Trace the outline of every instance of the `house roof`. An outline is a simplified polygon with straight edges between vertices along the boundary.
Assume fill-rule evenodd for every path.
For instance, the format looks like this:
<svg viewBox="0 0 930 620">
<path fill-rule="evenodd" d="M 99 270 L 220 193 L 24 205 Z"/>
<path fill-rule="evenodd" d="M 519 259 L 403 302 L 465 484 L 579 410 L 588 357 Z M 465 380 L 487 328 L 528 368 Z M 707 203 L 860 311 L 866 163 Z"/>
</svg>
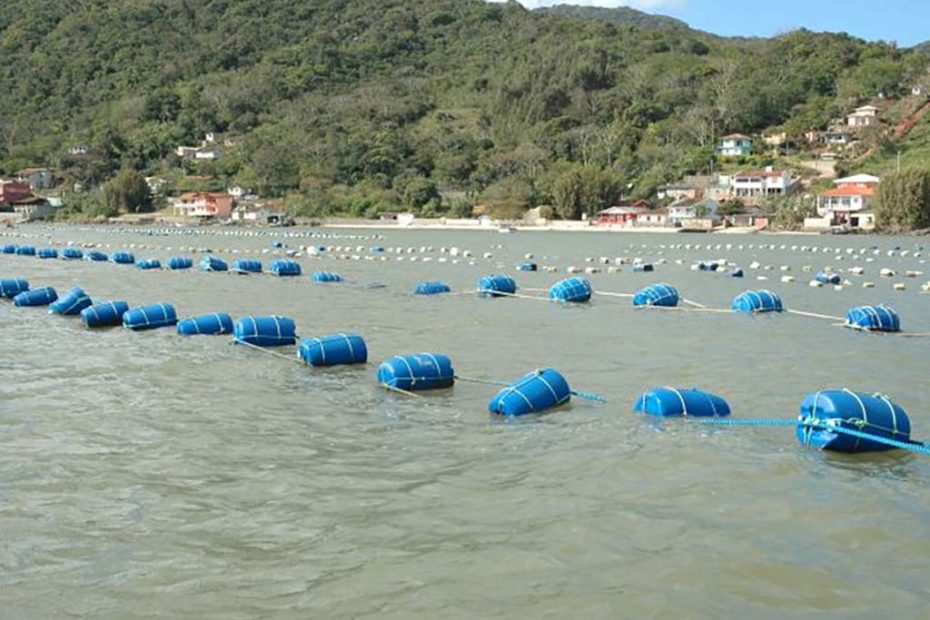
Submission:
<svg viewBox="0 0 930 620">
<path fill-rule="evenodd" d="M 629 205 L 627 206 L 615 206 L 598 212 L 598 215 L 620 215 L 637 214 L 645 211 L 647 207 L 635 205 Z"/>
<path fill-rule="evenodd" d="M 856 114 L 857 113 L 870 111 L 871 112 L 876 112 L 880 109 L 876 107 L 871 105 L 865 105 L 867 106 L 862 106 L 855 109 Z"/>
<path fill-rule="evenodd" d="M 728 135 L 722 137 L 723 140 L 734 140 L 736 139 L 749 140 L 753 139 L 751 137 L 740 133 L 736 133 Z"/>
<path fill-rule="evenodd" d="M 875 188 L 871 186 L 857 186 L 845 185 L 829 190 L 820 193 L 820 196 L 827 197 L 850 197 L 857 196 L 870 197 L 875 195 Z"/>
<path fill-rule="evenodd" d="M 835 180 L 834 184 L 838 185 L 851 184 L 860 184 L 864 185 L 871 184 L 876 184 L 880 183 L 880 178 L 869 174 L 859 174 Z"/>
<path fill-rule="evenodd" d="M 36 173 L 49 171 L 48 167 L 29 167 L 21 170 L 16 173 L 17 176 L 25 176 Z"/>
<path fill-rule="evenodd" d="M 762 170 L 760 171 L 742 171 L 732 176 L 737 177 L 759 177 L 780 178 L 788 171 L 783 170 Z"/>
</svg>

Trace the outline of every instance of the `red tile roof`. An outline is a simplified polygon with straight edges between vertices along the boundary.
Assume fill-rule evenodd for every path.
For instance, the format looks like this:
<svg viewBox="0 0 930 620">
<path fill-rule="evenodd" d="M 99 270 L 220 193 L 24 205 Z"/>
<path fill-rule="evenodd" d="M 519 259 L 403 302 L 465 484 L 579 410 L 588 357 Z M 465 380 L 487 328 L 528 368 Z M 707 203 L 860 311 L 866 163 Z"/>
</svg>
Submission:
<svg viewBox="0 0 930 620">
<path fill-rule="evenodd" d="M 861 196 L 870 197 L 874 196 L 876 192 L 874 186 L 865 186 L 845 185 L 829 190 L 820 193 L 820 196 L 829 197 L 844 197 Z"/>
</svg>

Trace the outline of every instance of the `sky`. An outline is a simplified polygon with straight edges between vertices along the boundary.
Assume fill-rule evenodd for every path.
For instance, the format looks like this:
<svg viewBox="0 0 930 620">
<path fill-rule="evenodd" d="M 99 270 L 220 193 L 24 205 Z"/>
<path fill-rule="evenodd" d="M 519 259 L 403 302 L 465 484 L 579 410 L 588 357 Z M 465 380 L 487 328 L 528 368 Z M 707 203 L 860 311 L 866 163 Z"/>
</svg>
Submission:
<svg viewBox="0 0 930 620">
<path fill-rule="evenodd" d="M 517 0 L 523 5 L 530 8 L 562 3 L 610 7 L 622 5 L 650 12 L 672 16 L 683 20 L 695 28 L 726 36 L 771 36 L 802 27 L 817 31 L 847 32 L 855 36 L 871 40 L 896 41 L 901 47 L 907 47 L 930 39 L 930 0 L 740 0 Z"/>
</svg>

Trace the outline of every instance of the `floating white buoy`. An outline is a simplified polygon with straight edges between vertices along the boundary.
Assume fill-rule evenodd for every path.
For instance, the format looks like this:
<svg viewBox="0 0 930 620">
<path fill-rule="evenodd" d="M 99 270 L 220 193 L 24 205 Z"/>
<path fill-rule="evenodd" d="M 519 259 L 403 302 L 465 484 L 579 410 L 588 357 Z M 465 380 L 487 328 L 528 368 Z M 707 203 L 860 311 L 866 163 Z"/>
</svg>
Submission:
<svg viewBox="0 0 930 620">
<path fill-rule="evenodd" d="M 892 277 L 896 274 L 895 273 L 892 269 L 888 268 L 882 268 L 878 274 L 882 277 Z"/>
<path fill-rule="evenodd" d="M 789 275 L 785 275 L 781 277 L 781 282 L 784 283 L 791 283 L 795 281 L 795 280 L 794 276 Z"/>
<path fill-rule="evenodd" d="M 873 282 L 864 282 L 863 284 L 863 288 L 875 288 L 875 283 Z"/>
<path fill-rule="evenodd" d="M 896 291 L 905 291 L 906 287 L 904 283 L 895 283 L 892 288 Z"/>
<path fill-rule="evenodd" d="M 812 288 L 820 288 L 822 287 L 822 283 L 816 280 L 811 280 L 808 285 Z"/>
</svg>

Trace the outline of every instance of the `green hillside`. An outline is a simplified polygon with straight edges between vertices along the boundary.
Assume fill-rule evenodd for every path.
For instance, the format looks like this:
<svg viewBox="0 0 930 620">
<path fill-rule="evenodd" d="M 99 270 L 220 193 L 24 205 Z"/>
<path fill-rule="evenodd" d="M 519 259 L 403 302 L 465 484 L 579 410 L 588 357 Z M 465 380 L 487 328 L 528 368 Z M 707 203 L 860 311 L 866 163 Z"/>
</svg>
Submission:
<svg viewBox="0 0 930 620">
<path fill-rule="evenodd" d="M 841 35 L 797 31 L 769 40 L 727 40 L 682 28 L 651 28 L 523 10 L 517 3 L 487 4 L 479 0 L 118 0 L 7 0 L 0 25 L 0 173 L 39 163 L 53 166 L 70 188 L 75 181 L 92 190 L 124 167 L 173 179 L 188 174 L 235 182 L 268 196 L 284 196 L 304 213 L 350 212 L 363 216 L 403 208 L 425 213 L 465 212 L 477 201 L 511 212 L 544 203 L 573 204 L 563 214 L 570 217 L 613 201 L 628 184 L 636 196 L 647 196 L 661 183 L 710 167 L 715 139 L 731 131 L 755 132 L 778 125 L 795 132 L 817 127 L 881 92 L 894 96 L 925 68 L 927 58 L 917 53 Z M 181 161 L 173 151 L 178 144 L 197 144 L 208 131 L 229 142 L 217 161 Z M 88 155 L 69 155 L 70 146 L 90 145 Z M 581 190 L 588 192 L 582 201 L 556 200 Z"/>
<path fill-rule="evenodd" d="M 672 28 L 683 29 L 688 28 L 688 24 L 680 20 L 665 16 L 652 14 L 627 7 L 608 8 L 565 4 L 559 4 L 535 10 L 540 13 L 575 19 L 583 19 L 605 21 L 617 24 L 634 26 L 639 28 L 654 29 Z"/>
</svg>

